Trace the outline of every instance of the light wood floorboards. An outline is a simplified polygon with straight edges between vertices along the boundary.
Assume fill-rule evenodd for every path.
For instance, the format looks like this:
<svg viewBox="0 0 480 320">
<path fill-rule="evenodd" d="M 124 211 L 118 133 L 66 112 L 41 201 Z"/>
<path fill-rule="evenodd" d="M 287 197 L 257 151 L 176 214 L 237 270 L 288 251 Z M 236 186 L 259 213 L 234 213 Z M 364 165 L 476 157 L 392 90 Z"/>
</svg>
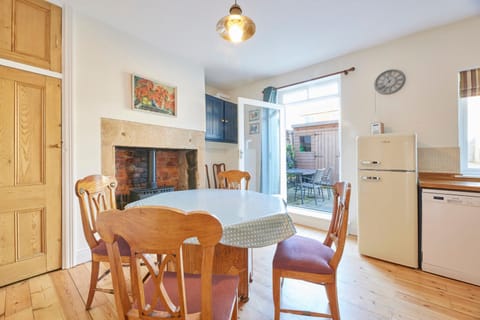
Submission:
<svg viewBox="0 0 480 320">
<path fill-rule="evenodd" d="M 338 286 L 341 315 L 343 320 L 373 320 L 377 319 L 414 320 L 457 320 L 480 319 L 480 287 L 373 259 L 360 256 L 357 251 L 356 239 L 352 237 L 348 241 L 342 262 L 340 263 Z M 83 264 L 71 269 L 58 271 L 26 280 L 0 289 L 0 320 L 47 320 L 64 319 L 68 320 L 85 319 L 101 320 L 106 319 L 115 319 L 116 315 L 113 296 L 108 294 L 97 292 L 91 310 L 84 310 L 89 282 L 90 264 Z M 241 307 L 239 318 L 243 320 L 271 320 L 273 316 L 271 285 L 271 264 L 274 246 L 254 250 L 254 280 L 250 288 L 250 300 Z M 301 282 L 285 281 L 282 293 L 282 306 L 303 307 L 323 311 L 327 309 L 324 288 Z M 323 240 L 324 233 L 298 226 L 299 233 Z M 313 319 L 308 317 L 282 314 L 281 320 L 290 320 Z M 109 287 L 109 279 L 102 280 L 104 287 Z"/>
</svg>

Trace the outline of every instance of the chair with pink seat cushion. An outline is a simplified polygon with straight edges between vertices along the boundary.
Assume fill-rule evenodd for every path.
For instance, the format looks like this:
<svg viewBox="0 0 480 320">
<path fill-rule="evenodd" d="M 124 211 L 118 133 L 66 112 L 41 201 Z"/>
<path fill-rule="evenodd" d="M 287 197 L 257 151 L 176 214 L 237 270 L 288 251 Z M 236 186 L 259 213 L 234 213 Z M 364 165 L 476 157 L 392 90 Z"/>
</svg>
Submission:
<svg viewBox="0 0 480 320">
<path fill-rule="evenodd" d="M 331 221 L 327 235 L 323 242 L 302 236 L 296 235 L 281 242 L 277 246 L 273 260 L 273 274 L 272 279 L 273 283 L 274 319 L 279 320 L 281 312 L 311 316 L 331 318 L 336 320 L 340 320 L 340 312 L 338 302 L 336 282 L 336 271 L 342 256 L 345 244 L 347 233 L 349 206 L 351 187 L 350 183 L 342 182 L 338 182 L 333 186 L 334 198 L 334 204 Z M 330 307 L 331 314 L 320 313 L 316 312 L 281 308 L 280 304 L 281 288 L 283 278 L 288 278 L 310 282 L 325 286 Z"/>
<path fill-rule="evenodd" d="M 221 223 L 216 217 L 204 211 L 187 212 L 169 207 L 156 206 L 128 208 L 119 214 L 117 209 L 101 213 L 97 220 L 98 230 L 107 247 L 112 273 L 112 280 L 115 291 L 115 300 L 119 319 L 169 319 L 236 320 L 238 312 L 237 300 L 239 279 L 237 275 L 212 275 L 214 251 L 215 246 L 221 239 L 223 232 Z M 201 248 L 202 264 L 198 274 L 184 273 L 182 248 L 185 241 L 194 238 Z M 121 263 L 119 239 L 125 239 L 131 249 L 130 264 L 130 280 L 132 291 L 132 299 L 128 293 L 129 285 Z M 158 264 L 151 256 L 163 256 Z"/>
<path fill-rule="evenodd" d="M 99 277 L 100 263 L 109 261 L 105 244 L 98 234 L 96 226 L 96 219 L 99 213 L 103 211 L 116 208 L 115 193 L 117 182 L 116 178 L 112 176 L 94 175 L 90 175 L 77 181 L 75 187 L 76 194 L 79 201 L 82 224 L 85 238 L 91 250 L 91 274 L 90 285 L 86 305 L 87 311 L 92 304 L 94 295 L 96 291 L 113 294 L 113 289 L 99 288 L 97 286 L 98 281 L 107 275 L 110 271 L 110 268 Z M 119 244 L 120 252 L 124 263 L 128 263 L 130 254 L 130 250 L 128 244 L 120 238 Z"/>
</svg>

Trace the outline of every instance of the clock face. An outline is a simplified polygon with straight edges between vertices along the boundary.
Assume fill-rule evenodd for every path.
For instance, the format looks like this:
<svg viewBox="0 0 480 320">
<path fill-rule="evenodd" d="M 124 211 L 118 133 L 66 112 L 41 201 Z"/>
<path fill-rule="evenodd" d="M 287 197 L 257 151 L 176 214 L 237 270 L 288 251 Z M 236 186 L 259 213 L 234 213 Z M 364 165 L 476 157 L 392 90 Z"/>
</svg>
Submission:
<svg viewBox="0 0 480 320">
<path fill-rule="evenodd" d="M 388 70 L 383 72 L 376 78 L 375 83 L 375 90 L 381 94 L 392 94 L 400 90 L 403 86 L 405 84 L 406 78 L 405 74 L 401 71 L 392 69 L 393 70 Z"/>
</svg>

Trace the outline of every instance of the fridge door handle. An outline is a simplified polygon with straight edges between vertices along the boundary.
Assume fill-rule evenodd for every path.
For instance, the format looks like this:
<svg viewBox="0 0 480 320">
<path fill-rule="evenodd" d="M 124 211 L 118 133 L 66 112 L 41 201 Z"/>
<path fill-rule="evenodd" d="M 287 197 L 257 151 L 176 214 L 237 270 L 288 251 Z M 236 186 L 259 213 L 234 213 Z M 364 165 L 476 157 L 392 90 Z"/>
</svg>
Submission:
<svg viewBox="0 0 480 320">
<path fill-rule="evenodd" d="M 379 165 L 381 162 L 380 161 L 372 160 L 362 160 L 359 162 L 363 165 Z"/>
<path fill-rule="evenodd" d="M 363 176 L 360 178 L 364 181 L 380 181 L 381 179 L 380 177 L 376 176 Z"/>
</svg>

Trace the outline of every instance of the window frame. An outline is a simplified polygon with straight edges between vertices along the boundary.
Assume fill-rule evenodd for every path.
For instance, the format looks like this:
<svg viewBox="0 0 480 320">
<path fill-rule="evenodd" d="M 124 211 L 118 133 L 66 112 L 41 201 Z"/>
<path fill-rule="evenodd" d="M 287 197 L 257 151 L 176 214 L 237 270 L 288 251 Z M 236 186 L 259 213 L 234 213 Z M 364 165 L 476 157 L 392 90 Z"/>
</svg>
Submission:
<svg viewBox="0 0 480 320">
<path fill-rule="evenodd" d="M 469 96 L 464 98 L 459 98 L 458 121 L 459 142 L 460 154 L 460 171 L 462 175 L 467 176 L 480 176 L 480 168 L 470 168 L 468 165 L 468 102 Z"/>
</svg>

